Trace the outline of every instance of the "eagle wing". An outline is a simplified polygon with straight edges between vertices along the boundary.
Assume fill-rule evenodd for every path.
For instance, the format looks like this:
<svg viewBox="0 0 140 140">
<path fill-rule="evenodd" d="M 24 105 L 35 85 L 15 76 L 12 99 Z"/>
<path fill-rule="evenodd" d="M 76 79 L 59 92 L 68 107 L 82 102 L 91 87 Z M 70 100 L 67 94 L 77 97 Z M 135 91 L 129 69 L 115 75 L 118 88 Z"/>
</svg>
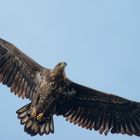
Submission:
<svg viewBox="0 0 140 140">
<path fill-rule="evenodd" d="M 11 92 L 13 92 L 20 97 L 24 98 L 28 98 L 31 100 L 32 100 L 36 92 L 38 85 L 38 79 L 36 78 L 38 73 L 41 73 L 44 69 L 45 68 L 38 64 L 25 54 L 22 52 L 12 44 L 2 39 L 0 39 L 0 82 L 1 82 L 11 88 Z"/>
<path fill-rule="evenodd" d="M 67 96 L 63 99 L 61 101 L 57 106 L 56 110 L 56 114 L 59 115 L 63 115 L 68 120 L 72 123 L 77 124 L 82 127 L 88 129 L 92 130 L 90 129 L 98 130 L 101 134 L 103 133 L 107 136 L 108 132 L 115 133 L 119 134 L 119 133 L 123 134 L 134 135 L 140 136 L 140 103 L 134 102 L 114 95 L 108 94 L 92 89 L 83 86 L 72 82 L 68 85 L 65 95 L 67 92 Z"/>
</svg>

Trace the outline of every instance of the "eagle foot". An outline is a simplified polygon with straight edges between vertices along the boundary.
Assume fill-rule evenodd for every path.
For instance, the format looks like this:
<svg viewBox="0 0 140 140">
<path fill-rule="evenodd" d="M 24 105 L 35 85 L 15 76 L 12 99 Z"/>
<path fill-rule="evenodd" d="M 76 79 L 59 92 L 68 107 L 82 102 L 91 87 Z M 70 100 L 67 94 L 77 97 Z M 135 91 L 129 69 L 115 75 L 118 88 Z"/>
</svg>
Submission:
<svg viewBox="0 0 140 140">
<path fill-rule="evenodd" d="M 38 121 L 42 121 L 44 118 L 44 113 L 40 113 L 36 118 Z"/>
</svg>

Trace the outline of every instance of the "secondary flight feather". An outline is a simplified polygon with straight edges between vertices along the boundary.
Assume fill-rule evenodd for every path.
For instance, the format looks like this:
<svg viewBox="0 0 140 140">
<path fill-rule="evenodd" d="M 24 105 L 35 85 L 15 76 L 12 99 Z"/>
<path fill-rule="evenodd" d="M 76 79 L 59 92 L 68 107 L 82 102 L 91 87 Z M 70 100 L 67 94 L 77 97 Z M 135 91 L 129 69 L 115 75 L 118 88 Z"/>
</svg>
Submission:
<svg viewBox="0 0 140 140">
<path fill-rule="evenodd" d="M 42 66 L 37 63 L 28 56 L 21 51 L 12 44 L 0 38 L 0 82 L 10 88 L 11 92 L 20 97 L 30 99 L 30 103 L 17 110 L 18 117 L 20 121 L 24 126 L 24 131 L 32 136 L 39 135 L 54 133 L 54 127 L 53 116 L 55 115 L 59 116 L 60 115 L 64 116 L 67 120 L 82 127 L 90 130 L 94 129 L 106 135 L 110 132 L 118 134 L 124 134 L 140 136 L 140 103 L 133 101 L 114 95 L 105 93 L 76 83 L 72 81 L 67 78 L 65 72 L 65 68 L 67 64 L 63 62 L 58 63 L 53 69 L 49 69 Z"/>
</svg>

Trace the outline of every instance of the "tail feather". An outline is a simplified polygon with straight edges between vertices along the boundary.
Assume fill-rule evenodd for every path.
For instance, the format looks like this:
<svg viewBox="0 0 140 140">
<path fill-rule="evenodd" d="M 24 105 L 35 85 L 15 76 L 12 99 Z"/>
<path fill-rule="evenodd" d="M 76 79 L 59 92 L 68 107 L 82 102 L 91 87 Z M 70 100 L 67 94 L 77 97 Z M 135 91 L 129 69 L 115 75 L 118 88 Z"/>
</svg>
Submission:
<svg viewBox="0 0 140 140">
<path fill-rule="evenodd" d="M 53 133 L 54 133 L 54 128 L 53 117 L 51 117 L 48 122 L 49 123 L 44 124 L 44 127 L 43 125 L 45 132 L 45 134 L 49 134 L 50 132 Z"/>
<path fill-rule="evenodd" d="M 41 135 L 45 134 L 47 135 L 51 133 L 54 133 L 54 128 L 53 117 L 50 118 L 45 120 L 43 123 L 38 122 L 37 120 L 33 119 L 29 116 L 29 113 L 31 104 L 31 103 L 24 106 L 18 110 L 17 111 L 16 113 L 18 114 L 18 118 L 20 119 L 20 122 L 23 126 L 24 124 L 24 131 L 32 136 L 34 136 L 38 134 Z"/>
</svg>

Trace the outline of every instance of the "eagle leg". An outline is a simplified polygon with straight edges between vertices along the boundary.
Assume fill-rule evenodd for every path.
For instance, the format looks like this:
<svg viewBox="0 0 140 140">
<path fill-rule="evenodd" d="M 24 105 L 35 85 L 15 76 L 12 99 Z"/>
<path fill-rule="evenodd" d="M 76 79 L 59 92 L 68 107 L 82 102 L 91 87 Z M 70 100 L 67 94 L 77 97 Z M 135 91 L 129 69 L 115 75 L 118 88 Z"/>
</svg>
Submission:
<svg viewBox="0 0 140 140">
<path fill-rule="evenodd" d="M 37 114 L 37 109 L 35 108 L 31 108 L 29 112 L 29 114 L 32 118 L 36 118 Z"/>
</svg>

